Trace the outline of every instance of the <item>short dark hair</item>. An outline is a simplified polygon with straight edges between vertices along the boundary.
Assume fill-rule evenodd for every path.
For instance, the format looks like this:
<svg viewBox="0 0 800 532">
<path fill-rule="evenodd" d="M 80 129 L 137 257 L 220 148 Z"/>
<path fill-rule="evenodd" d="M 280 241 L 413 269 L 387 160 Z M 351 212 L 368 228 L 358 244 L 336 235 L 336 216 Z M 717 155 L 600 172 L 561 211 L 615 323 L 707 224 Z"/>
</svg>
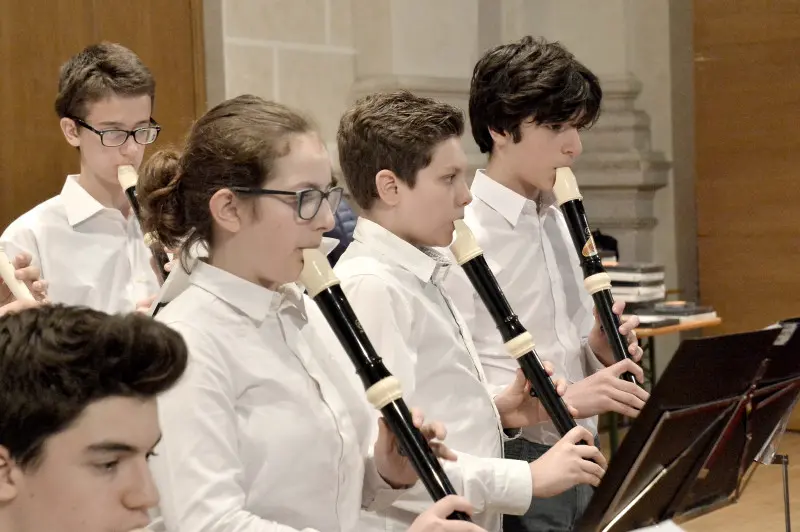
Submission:
<svg viewBox="0 0 800 532">
<path fill-rule="evenodd" d="M 43 306 L 4 315 L 0 320 L 0 444 L 21 467 L 36 467 L 40 461 L 44 445 L 49 438 L 67 429 L 91 403 L 111 397 L 153 398 L 176 383 L 186 368 L 188 356 L 187 347 L 179 333 L 143 314 L 111 315 L 87 308 L 58 305 Z"/>
<path fill-rule="evenodd" d="M 602 92 L 598 78 L 559 43 L 527 36 L 518 41 L 494 47 L 486 52 L 476 64 L 471 81 L 469 104 L 469 114 L 473 137 L 482 153 L 491 153 L 494 144 L 489 129 L 502 133 L 510 133 L 515 142 L 521 141 L 520 124 L 531 119 L 540 125 L 568 123 L 578 128 L 591 127 L 599 117 Z"/>
<path fill-rule="evenodd" d="M 133 51 L 121 45 L 108 42 L 102 42 L 87 47 L 72 57 L 61 67 L 58 86 L 58 92 L 55 102 L 55 110 L 60 118 L 73 116 L 79 118 L 84 118 L 87 111 L 87 105 L 114 95 L 130 97 L 148 95 L 153 103 L 155 95 L 155 81 L 149 69 Z"/>
<path fill-rule="evenodd" d="M 430 164 L 434 148 L 440 143 L 452 137 L 460 137 L 464 132 L 464 113 L 455 106 L 429 98 L 417 96 L 408 91 L 402 90 L 385 93 L 377 93 L 359 99 L 341 118 L 337 134 L 338 152 L 341 170 L 348 189 L 353 199 L 360 208 L 369 209 L 378 197 L 375 175 L 382 170 L 390 170 L 410 187 L 415 186 L 417 173 Z"/>
</svg>

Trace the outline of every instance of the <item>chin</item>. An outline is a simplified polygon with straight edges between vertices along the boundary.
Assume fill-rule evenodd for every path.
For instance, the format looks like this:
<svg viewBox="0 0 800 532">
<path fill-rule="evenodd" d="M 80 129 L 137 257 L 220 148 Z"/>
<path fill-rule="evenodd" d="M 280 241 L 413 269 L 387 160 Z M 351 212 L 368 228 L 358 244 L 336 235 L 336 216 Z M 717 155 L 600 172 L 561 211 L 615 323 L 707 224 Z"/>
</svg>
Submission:
<svg viewBox="0 0 800 532">
<path fill-rule="evenodd" d="M 304 267 L 304 259 L 301 255 L 292 269 L 288 272 L 287 279 L 284 283 L 290 283 L 298 281 L 301 273 Z"/>
<path fill-rule="evenodd" d="M 121 187 L 118 180 L 116 168 L 113 174 L 107 174 L 109 175 L 101 174 L 97 174 L 97 176 L 102 183 L 102 184 L 110 186 L 116 185 L 117 187 Z M 139 169 L 136 169 L 137 174 Z"/>
<path fill-rule="evenodd" d="M 432 237 L 430 243 L 426 244 L 429 247 L 448 248 L 453 241 L 455 228 L 453 227 L 450 231 L 446 233 L 442 233 L 442 236 L 437 235 Z"/>
<path fill-rule="evenodd" d="M 556 179 L 556 169 L 552 169 L 552 171 L 548 174 L 546 178 L 540 180 L 540 182 L 535 184 L 536 188 L 546 192 L 552 191 L 555 185 Z"/>
</svg>

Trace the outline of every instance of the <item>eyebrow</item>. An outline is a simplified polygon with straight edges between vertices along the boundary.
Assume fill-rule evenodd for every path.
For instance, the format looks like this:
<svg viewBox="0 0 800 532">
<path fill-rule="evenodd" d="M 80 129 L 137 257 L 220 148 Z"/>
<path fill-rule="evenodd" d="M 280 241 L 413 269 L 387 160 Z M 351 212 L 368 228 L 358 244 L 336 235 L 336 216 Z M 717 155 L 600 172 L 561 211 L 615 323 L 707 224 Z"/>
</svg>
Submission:
<svg viewBox="0 0 800 532">
<path fill-rule="evenodd" d="M 298 184 L 296 186 L 299 190 L 306 188 L 320 189 L 320 190 L 334 186 L 337 184 L 335 177 L 332 177 L 329 183 L 324 186 L 325 187 L 320 187 L 317 183 L 313 183 L 309 181 L 305 181 Z"/>
<path fill-rule="evenodd" d="M 102 442 L 91 444 L 86 448 L 86 452 L 91 453 L 113 453 L 134 454 L 141 451 L 140 449 L 132 445 L 126 443 L 114 441 L 102 441 Z M 163 437 L 160 434 L 156 442 L 146 451 L 148 452 L 155 448 Z"/>
<path fill-rule="evenodd" d="M 96 126 L 103 127 L 111 127 L 124 129 L 126 126 L 120 122 L 112 121 L 105 121 L 103 122 L 99 122 Z M 147 119 L 148 120 L 143 120 L 136 123 L 135 127 L 139 127 L 143 125 L 149 125 L 151 120 Z"/>
<path fill-rule="evenodd" d="M 466 166 L 449 166 L 445 168 L 444 168 L 442 172 L 442 173 L 449 174 L 462 172 L 466 170 Z"/>
</svg>

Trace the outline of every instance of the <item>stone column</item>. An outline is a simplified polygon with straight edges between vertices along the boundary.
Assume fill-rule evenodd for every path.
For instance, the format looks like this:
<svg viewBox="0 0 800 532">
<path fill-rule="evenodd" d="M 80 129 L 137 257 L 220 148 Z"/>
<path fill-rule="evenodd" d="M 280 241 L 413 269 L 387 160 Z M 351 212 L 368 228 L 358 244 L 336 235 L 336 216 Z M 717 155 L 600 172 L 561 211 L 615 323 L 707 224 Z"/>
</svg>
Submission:
<svg viewBox="0 0 800 532">
<path fill-rule="evenodd" d="M 654 232 L 657 224 L 656 215 L 655 192 L 667 185 L 670 166 L 664 154 L 654 150 L 651 144 L 651 117 L 636 105 L 644 85 L 634 73 L 637 64 L 634 50 L 641 42 L 635 27 L 644 11 L 628 0 L 605 0 L 601 2 L 590 0 L 503 0 L 499 26 L 503 41 L 510 41 L 529 34 L 559 41 L 600 78 L 604 93 L 602 115 L 597 124 L 582 135 L 584 154 L 576 163 L 574 169 L 586 201 L 586 206 L 591 225 L 617 238 L 624 260 L 655 260 Z M 664 61 L 669 65 L 668 54 Z"/>
</svg>

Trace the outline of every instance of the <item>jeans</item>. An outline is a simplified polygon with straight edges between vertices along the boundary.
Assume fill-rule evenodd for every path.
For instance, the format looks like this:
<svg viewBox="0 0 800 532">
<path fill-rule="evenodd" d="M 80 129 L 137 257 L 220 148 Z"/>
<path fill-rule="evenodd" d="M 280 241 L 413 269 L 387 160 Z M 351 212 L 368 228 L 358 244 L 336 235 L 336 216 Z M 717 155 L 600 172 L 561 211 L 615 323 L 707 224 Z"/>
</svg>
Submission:
<svg viewBox="0 0 800 532">
<path fill-rule="evenodd" d="M 587 507 L 594 492 L 594 487 L 586 485 L 577 485 L 558 495 L 547 498 L 540 498 L 534 497 L 531 507 L 525 515 L 519 516 L 503 515 L 503 532 L 569 532 Z M 532 462 L 547 452 L 551 447 L 547 445 L 531 442 L 521 437 L 505 442 L 505 457 Z M 599 448 L 599 442 L 596 437 L 595 443 Z"/>
</svg>

